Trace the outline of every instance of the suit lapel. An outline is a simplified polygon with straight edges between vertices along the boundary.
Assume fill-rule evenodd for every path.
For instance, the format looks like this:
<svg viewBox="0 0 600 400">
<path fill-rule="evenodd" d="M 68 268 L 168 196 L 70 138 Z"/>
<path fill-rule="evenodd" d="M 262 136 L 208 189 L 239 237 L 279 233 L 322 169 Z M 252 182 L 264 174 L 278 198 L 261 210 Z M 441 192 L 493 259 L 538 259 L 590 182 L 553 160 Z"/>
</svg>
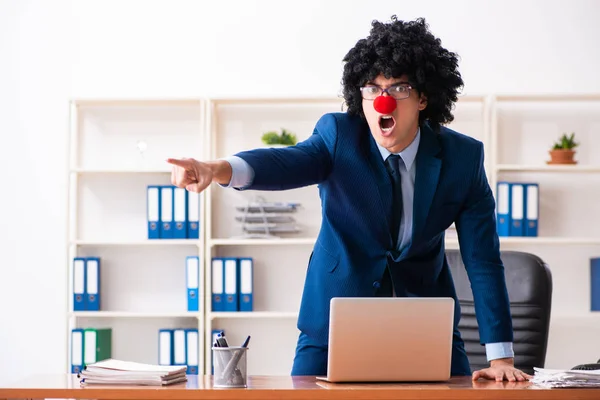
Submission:
<svg viewBox="0 0 600 400">
<path fill-rule="evenodd" d="M 413 207 L 413 228 L 411 245 L 398 255 L 398 260 L 404 258 L 410 250 L 424 228 L 426 221 L 437 186 L 441 167 L 441 160 L 438 156 L 441 149 L 436 135 L 427 124 L 422 124 L 421 129 L 421 138 L 416 159 L 416 170 Z M 390 232 L 392 190 L 391 183 L 380 152 L 366 124 L 364 137 L 368 138 L 368 146 L 365 146 L 367 159 L 377 187 L 378 194 L 377 199 L 381 207 L 374 207 L 379 210 L 379 216 L 383 221 L 388 237 L 390 249 L 392 245 L 392 238 Z"/>
<path fill-rule="evenodd" d="M 392 190 L 390 179 L 380 152 L 373 137 L 370 132 L 367 125 L 365 123 L 366 129 L 363 137 L 368 137 L 368 146 L 364 146 L 371 171 L 376 182 L 379 206 L 375 207 L 378 211 L 379 217 L 383 222 L 385 229 L 388 235 L 389 244 L 391 247 L 392 240 L 389 222 L 391 219 L 391 212 Z"/>
<path fill-rule="evenodd" d="M 442 162 L 438 155 L 441 149 L 438 141 L 437 134 L 432 131 L 428 124 L 421 125 L 421 140 L 416 159 L 416 171 L 414 192 L 413 213 L 413 228 L 411 244 L 411 248 L 420 235 L 424 227 L 438 183 L 440 172 Z"/>
</svg>

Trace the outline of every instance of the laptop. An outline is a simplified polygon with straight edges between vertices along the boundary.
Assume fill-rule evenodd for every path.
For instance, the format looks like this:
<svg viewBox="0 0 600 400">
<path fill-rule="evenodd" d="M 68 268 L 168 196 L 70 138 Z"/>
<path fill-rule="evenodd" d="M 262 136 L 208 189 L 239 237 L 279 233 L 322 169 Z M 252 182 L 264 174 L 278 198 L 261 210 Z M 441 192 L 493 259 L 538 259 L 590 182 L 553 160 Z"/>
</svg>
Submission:
<svg viewBox="0 0 600 400">
<path fill-rule="evenodd" d="M 446 381 L 450 378 L 454 311 L 454 300 L 450 298 L 433 298 L 391 297 L 363 298 L 340 297 L 331 299 L 328 356 L 328 368 L 326 377 L 318 376 L 317 379 L 330 382 L 423 382 Z"/>
</svg>

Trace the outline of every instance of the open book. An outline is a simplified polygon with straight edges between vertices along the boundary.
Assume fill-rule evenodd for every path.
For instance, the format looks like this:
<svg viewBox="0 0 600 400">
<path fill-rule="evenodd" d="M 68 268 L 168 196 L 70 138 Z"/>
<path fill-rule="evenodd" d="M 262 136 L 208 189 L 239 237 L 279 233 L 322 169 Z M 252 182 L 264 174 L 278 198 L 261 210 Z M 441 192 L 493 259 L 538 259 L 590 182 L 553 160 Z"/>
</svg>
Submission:
<svg viewBox="0 0 600 400">
<path fill-rule="evenodd" d="M 87 365 L 82 372 L 78 374 L 81 385 L 99 384 L 114 385 L 153 385 L 158 386 L 174 384 L 186 381 L 186 366 L 169 366 L 146 364 L 112 359 L 108 359 L 99 362 Z"/>
</svg>

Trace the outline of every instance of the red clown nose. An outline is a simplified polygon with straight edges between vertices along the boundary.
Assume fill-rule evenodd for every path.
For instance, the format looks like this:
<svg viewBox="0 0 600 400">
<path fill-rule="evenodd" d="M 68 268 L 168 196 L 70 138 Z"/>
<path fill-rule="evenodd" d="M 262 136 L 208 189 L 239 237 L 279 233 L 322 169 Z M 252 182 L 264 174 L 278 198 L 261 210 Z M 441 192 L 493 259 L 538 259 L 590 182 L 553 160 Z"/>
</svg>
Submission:
<svg viewBox="0 0 600 400">
<path fill-rule="evenodd" d="M 374 107 L 376 111 L 382 114 L 388 114 L 394 111 L 396 107 L 396 101 L 393 97 L 389 96 L 383 96 L 381 95 L 374 99 Z"/>
</svg>

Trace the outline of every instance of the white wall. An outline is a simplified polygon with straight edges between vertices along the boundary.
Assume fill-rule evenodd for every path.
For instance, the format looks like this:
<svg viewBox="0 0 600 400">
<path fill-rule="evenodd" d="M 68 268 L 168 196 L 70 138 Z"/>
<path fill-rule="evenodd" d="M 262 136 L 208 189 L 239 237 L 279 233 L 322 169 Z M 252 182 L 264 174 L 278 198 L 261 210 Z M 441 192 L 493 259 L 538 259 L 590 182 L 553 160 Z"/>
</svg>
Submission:
<svg viewBox="0 0 600 400">
<path fill-rule="evenodd" d="M 368 34 L 371 19 L 389 19 L 391 13 L 405 19 L 426 16 L 434 33 L 443 39 L 443 44 L 462 55 L 461 68 L 466 83 L 465 93 L 526 93 L 600 92 L 600 48 L 597 44 L 600 28 L 596 20 L 600 12 L 600 2 L 591 1 L 460 1 L 363 1 L 349 7 L 350 1 L 301 0 L 296 2 L 270 1 L 76 1 L 44 1 L 0 0 L 0 181 L 2 185 L 0 247 L 0 384 L 38 371 L 59 372 L 65 371 L 66 333 L 66 190 L 67 102 L 70 97 L 141 97 L 312 95 L 335 95 L 339 90 L 342 57 L 358 39 Z"/>
</svg>

